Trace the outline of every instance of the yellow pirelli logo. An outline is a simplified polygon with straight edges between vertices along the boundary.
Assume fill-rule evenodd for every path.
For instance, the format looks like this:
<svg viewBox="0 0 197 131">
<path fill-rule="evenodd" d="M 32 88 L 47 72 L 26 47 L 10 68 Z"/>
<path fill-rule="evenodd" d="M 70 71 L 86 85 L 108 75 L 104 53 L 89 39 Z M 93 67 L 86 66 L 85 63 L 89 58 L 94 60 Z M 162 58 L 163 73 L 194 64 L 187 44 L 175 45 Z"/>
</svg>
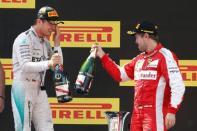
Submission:
<svg viewBox="0 0 197 131">
<path fill-rule="evenodd" d="M 35 8 L 35 0 L 0 0 L 0 8 Z"/>
<path fill-rule="evenodd" d="M 92 124 L 96 124 L 100 125 L 103 124 L 107 124 L 107 121 L 105 117 L 105 111 L 119 111 L 120 106 L 119 102 L 119 98 L 75 98 L 70 102 L 61 104 L 57 102 L 57 98 L 49 98 L 49 102 L 51 107 L 53 120 L 54 124 L 88 124 L 88 125 Z"/>
<path fill-rule="evenodd" d="M 188 86 L 197 87 L 197 60 L 180 60 L 179 62 L 180 68 L 182 75 L 184 81 L 186 86 Z"/>
<path fill-rule="evenodd" d="M 197 87 L 197 60 L 179 60 L 179 64 L 181 73 L 185 84 L 187 86 L 193 87 Z M 132 79 L 131 81 L 123 82 L 120 83 L 120 86 L 134 86 L 134 82 Z M 120 64 L 121 66 L 125 64 L 130 62 L 130 60 L 120 60 Z"/>
<path fill-rule="evenodd" d="M 5 84 L 7 85 L 11 85 L 12 83 L 13 78 L 12 65 L 12 60 L 8 58 L 9 59 L 1 59 L 1 61 L 5 74 Z"/>
<path fill-rule="evenodd" d="M 64 24 L 59 26 L 61 34 L 60 37 L 60 41 L 61 47 L 91 47 L 92 44 L 96 43 L 100 43 L 102 47 L 109 48 L 119 48 L 120 46 L 120 22 L 118 21 L 64 21 Z M 54 36 L 53 34 L 50 38 L 51 42 L 52 41 Z"/>
</svg>

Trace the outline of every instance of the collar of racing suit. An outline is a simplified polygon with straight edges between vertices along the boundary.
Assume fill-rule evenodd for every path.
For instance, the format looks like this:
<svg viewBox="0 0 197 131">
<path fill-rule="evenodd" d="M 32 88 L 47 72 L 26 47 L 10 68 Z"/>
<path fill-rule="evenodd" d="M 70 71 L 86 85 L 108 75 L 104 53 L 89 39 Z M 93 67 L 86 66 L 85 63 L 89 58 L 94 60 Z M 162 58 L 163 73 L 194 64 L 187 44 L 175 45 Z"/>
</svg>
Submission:
<svg viewBox="0 0 197 131">
<path fill-rule="evenodd" d="M 33 27 L 32 25 L 30 29 L 32 31 L 35 36 L 39 38 L 34 28 Z"/>
<path fill-rule="evenodd" d="M 31 30 L 35 37 L 37 37 L 40 41 L 44 41 L 45 38 L 43 38 L 39 37 L 34 28 L 33 27 L 32 25 L 30 29 Z"/>
<path fill-rule="evenodd" d="M 149 52 L 145 52 L 144 54 L 144 58 L 147 58 L 153 56 L 155 54 L 163 47 L 161 43 L 158 43 L 154 50 Z"/>
</svg>

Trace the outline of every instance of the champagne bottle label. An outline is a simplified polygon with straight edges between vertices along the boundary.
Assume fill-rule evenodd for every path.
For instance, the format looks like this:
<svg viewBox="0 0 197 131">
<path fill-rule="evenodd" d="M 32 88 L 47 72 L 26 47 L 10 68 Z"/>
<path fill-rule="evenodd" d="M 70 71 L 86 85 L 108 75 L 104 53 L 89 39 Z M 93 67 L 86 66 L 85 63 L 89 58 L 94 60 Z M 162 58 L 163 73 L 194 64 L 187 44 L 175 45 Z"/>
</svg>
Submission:
<svg viewBox="0 0 197 131">
<path fill-rule="evenodd" d="M 85 78 L 86 77 L 82 74 L 79 74 L 77 77 L 76 84 L 81 85 L 83 85 Z"/>
<path fill-rule="evenodd" d="M 69 84 L 62 84 L 64 85 L 60 85 L 55 87 L 57 97 L 58 96 L 68 95 L 69 93 Z"/>
</svg>

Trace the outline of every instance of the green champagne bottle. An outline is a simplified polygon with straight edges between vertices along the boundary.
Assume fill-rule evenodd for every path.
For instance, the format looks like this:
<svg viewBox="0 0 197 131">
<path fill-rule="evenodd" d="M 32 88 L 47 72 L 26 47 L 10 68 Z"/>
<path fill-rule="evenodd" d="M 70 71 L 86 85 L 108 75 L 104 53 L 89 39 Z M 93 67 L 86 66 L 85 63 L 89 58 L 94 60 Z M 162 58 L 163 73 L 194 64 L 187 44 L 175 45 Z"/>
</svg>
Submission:
<svg viewBox="0 0 197 131">
<path fill-rule="evenodd" d="M 95 69 L 95 63 L 96 53 L 96 49 L 92 51 L 86 60 L 82 65 L 80 69 L 79 73 L 77 77 L 77 79 L 75 83 L 75 88 L 76 92 L 83 95 L 87 95 L 89 92 L 91 87 L 91 83 L 92 85 Z"/>
</svg>

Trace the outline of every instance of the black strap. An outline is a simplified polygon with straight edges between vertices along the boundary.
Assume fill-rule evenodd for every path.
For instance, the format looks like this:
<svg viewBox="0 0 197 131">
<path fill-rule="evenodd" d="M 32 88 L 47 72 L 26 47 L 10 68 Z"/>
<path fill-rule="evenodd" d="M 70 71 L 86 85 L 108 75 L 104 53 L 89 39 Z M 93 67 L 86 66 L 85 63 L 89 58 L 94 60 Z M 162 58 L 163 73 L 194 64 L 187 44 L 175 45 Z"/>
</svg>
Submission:
<svg viewBox="0 0 197 131">
<path fill-rule="evenodd" d="M 46 90 L 46 86 L 41 86 L 41 90 Z"/>
</svg>

